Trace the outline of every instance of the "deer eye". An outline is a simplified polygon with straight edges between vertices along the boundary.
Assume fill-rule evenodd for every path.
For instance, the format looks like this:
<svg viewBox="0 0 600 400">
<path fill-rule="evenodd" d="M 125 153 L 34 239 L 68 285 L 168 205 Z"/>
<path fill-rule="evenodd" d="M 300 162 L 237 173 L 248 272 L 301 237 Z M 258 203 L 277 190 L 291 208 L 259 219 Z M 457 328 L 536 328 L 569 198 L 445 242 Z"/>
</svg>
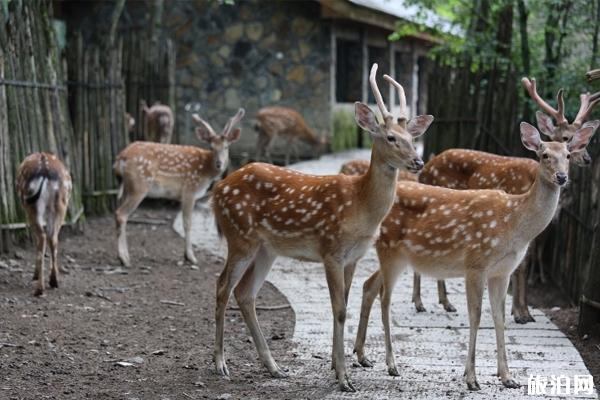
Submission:
<svg viewBox="0 0 600 400">
<path fill-rule="evenodd" d="M 570 139 L 566 136 L 563 136 L 563 141 L 565 141 L 565 142 L 569 140 Z"/>
<path fill-rule="evenodd" d="M 549 158 L 548 154 L 543 154 L 542 158 L 543 156 L 543 159 L 548 159 Z"/>
<path fill-rule="evenodd" d="M 570 154 L 569 154 L 565 157 L 568 159 L 570 159 Z"/>
<path fill-rule="evenodd" d="M 393 143 L 397 142 L 396 141 L 396 140 L 395 136 L 391 135 L 388 135 L 387 138 L 388 142 Z"/>
</svg>

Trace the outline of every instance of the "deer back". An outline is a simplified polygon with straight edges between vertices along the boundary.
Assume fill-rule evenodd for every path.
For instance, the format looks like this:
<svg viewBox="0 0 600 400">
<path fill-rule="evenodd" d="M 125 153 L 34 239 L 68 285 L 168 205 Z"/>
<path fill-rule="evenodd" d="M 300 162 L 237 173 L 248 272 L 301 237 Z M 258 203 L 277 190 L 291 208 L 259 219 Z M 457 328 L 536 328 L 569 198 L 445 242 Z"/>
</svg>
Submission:
<svg viewBox="0 0 600 400">
<path fill-rule="evenodd" d="M 296 111 L 290 108 L 282 107 L 266 107 L 259 110 L 256 116 L 257 124 L 257 128 L 262 132 L 270 137 L 280 136 L 297 138 L 310 144 L 319 144 L 319 139 L 312 129 L 308 125 L 302 116 Z"/>
</svg>

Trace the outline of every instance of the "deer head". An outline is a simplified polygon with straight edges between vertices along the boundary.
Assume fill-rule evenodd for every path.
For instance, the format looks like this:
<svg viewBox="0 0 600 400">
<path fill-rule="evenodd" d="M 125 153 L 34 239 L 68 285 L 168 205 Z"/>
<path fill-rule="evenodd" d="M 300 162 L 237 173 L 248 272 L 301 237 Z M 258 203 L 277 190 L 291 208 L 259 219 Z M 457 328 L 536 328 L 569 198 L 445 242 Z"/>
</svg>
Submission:
<svg viewBox="0 0 600 400">
<path fill-rule="evenodd" d="M 230 144 L 238 140 L 241 133 L 241 128 L 233 128 L 244 117 L 245 110 L 241 107 L 236 114 L 230 118 L 220 134 L 216 134 L 208 122 L 204 120 L 197 114 L 192 114 L 192 119 L 197 126 L 196 133 L 199 139 L 210 144 L 211 149 L 213 153 L 214 168 L 222 172 L 226 170 L 229 159 L 229 150 Z"/>
<path fill-rule="evenodd" d="M 423 160 L 417 153 L 413 144 L 413 140 L 425 132 L 434 119 L 432 115 L 422 115 L 408 120 L 407 116 L 406 99 L 404 91 L 401 85 L 388 75 L 384 75 L 384 79 L 397 89 L 400 101 L 400 116 L 395 122 L 393 115 L 387 109 L 377 85 L 376 80 L 377 64 L 373 64 L 369 80 L 376 102 L 383 118 L 383 123 L 378 122 L 374 113 L 365 103 L 355 102 L 355 118 L 358 125 L 370 134 L 374 141 L 378 144 L 384 160 L 393 168 L 407 169 L 412 172 L 419 172 L 424 166 Z"/>
<path fill-rule="evenodd" d="M 588 124 L 577 131 L 568 143 L 562 142 L 545 142 L 541 141 L 539 131 L 533 126 L 525 122 L 521 122 L 520 126 L 521 138 L 524 146 L 537 154 L 541 166 L 540 171 L 541 177 L 548 182 L 555 185 L 562 186 L 566 185 L 568 178 L 569 159 L 571 158 L 571 154 L 584 151 L 595 131 L 600 123 L 600 121 L 594 121 L 596 124 Z"/>
<path fill-rule="evenodd" d="M 557 110 L 540 97 L 537 91 L 535 79 L 522 78 L 522 83 L 531 98 L 543 111 L 536 111 L 536 118 L 538 126 L 541 132 L 555 142 L 569 142 L 579 130 L 587 126 L 598 126 L 597 121 L 584 122 L 589 118 L 594 106 L 600 102 L 600 91 L 594 94 L 586 93 L 580 95 L 580 108 L 573 122 L 570 124 L 564 114 L 564 106 L 563 89 L 560 89 L 557 94 Z M 586 166 L 591 164 L 592 160 L 585 147 L 582 151 L 571 153 L 571 161 L 576 164 L 582 166 Z M 552 122 L 556 120 L 556 125 Z"/>
</svg>

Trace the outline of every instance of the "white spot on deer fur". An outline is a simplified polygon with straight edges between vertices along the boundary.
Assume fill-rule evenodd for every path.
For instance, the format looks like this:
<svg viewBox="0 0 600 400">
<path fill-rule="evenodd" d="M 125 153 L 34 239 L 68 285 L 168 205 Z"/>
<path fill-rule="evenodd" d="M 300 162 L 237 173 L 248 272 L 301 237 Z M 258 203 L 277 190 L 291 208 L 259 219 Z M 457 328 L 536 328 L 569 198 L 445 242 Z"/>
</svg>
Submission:
<svg viewBox="0 0 600 400">
<path fill-rule="evenodd" d="M 482 236 L 482 235 L 481 231 L 477 231 L 475 235 L 476 235 L 477 238 L 481 238 Z"/>
<path fill-rule="evenodd" d="M 493 211 L 491 210 L 489 210 L 485 213 L 489 216 L 492 216 L 493 215 Z"/>
<path fill-rule="evenodd" d="M 490 228 L 495 228 L 497 224 L 496 220 L 492 220 L 489 225 Z"/>
</svg>

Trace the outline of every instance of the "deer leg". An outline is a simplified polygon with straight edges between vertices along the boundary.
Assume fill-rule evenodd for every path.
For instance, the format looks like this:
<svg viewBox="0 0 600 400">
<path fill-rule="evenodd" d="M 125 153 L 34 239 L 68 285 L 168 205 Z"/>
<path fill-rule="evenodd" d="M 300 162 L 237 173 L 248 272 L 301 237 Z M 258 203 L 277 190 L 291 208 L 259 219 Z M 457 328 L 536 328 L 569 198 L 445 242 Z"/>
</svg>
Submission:
<svg viewBox="0 0 600 400">
<path fill-rule="evenodd" d="M 373 363 L 364 355 L 364 348 L 369 318 L 371 309 L 374 301 L 383 286 L 383 280 L 381 271 L 377 270 L 367 279 L 363 285 L 363 293 L 359 323 L 354 349 L 354 353 L 356 353 L 358 362 L 364 367 L 373 367 Z"/>
<path fill-rule="evenodd" d="M 290 164 L 290 154 L 292 149 L 291 148 L 293 145 L 293 139 L 291 138 L 290 137 L 287 141 L 285 156 L 285 164 L 286 166 Z"/>
<path fill-rule="evenodd" d="M 505 341 L 505 336 L 504 332 L 505 326 L 504 306 L 509 280 L 508 276 L 493 277 L 488 279 L 488 285 L 489 297 L 496 335 L 497 349 L 497 372 L 504 386 L 510 388 L 518 388 L 520 385 L 512 379 L 508 368 Z"/>
<path fill-rule="evenodd" d="M 58 267 L 58 232 L 55 230 L 52 235 L 49 239 L 49 244 L 51 255 L 51 271 L 49 281 L 49 286 L 53 288 L 58 288 L 58 272 L 59 274 Z"/>
<path fill-rule="evenodd" d="M 124 266 L 129 267 L 131 266 L 127 243 L 126 230 L 127 222 L 129 217 L 137 208 L 147 193 L 147 190 L 142 190 L 131 187 L 124 182 L 124 191 L 122 201 L 115 213 L 118 238 L 118 256 Z"/>
<path fill-rule="evenodd" d="M 535 322 L 535 319 L 531 315 L 528 307 L 527 296 L 527 262 L 522 261 L 517 270 L 514 272 L 518 274 L 518 282 L 517 286 L 518 292 L 520 312 L 519 313 L 522 319 L 523 323 L 531 322 Z"/>
<path fill-rule="evenodd" d="M 383 274 L 383 285 L 381 295 L 381 300 L 382 318 L 385 336 L 386 362 L 388 369 L 388 374 L 392 376 L 400 376 L 396 364 L 391 335 L 390 318 L 390 309 L 392 292 L 399 275 L 404 269 L 406 265 L 404 262 L 403 265 L 381 265 L 381 270 Z"/>
<path fill-rule="evenodd" d="M 193 211 L 195 203 L 195 193 L 185 194 L 182 200 L 182 214 L 183 224 L 185 236 L 185 259 L 193 264 L 197 264 L 198 262 L 194 254 L 193 247 L 191 239 L 191 229 L 192 225 Z"/>
<path fill-rule="evenodd" d="M 476 341 L 481 315 L 483 291 L 484 291 L 484 279 L 479 268 L 474 268 L 474 272 L 467 273 L 466 280 L 466 288 L 467 302 L 469 317 L 470 329 L 468 353 L 465 369 L 465 379 L 469 390 L 481 390 L 480 386 L 477 381 L 476 377 L 475 366 Z"/>
<path fill-rule="evenodd" d="M 344 392 L 356 392 L 356 389 L 347 375 L 346 371 L 344 355 L 344 328 L 346 316 L 346 307 L 344 299 L 345 290 L 344 287 L 344 266 L 331 258 L 327 258 L 324 263 L 327 281 L 329 289 L 333 315 L 333 357 L 335 364 L 336 377 L 340 390 Z"/>
<path fill-rule="evenodd" d="M 415 272 L 413 274 L 413 288 L 412 301 L 415 305 L 415 307 L 417 312 L 426 312 L 426 308 L 424 306 L 422 302 L 421 295 L 421 277 L 419 273 Z"/>
<path fill-rule="evenodd" d="M 535 245 L 535 249 L 536 261 L 538 266 L 540 278 L 540 280 L 542 284 L 546 284 L 547 280 L 544 272 L 543 261 L 543 246 L 544 245 L 540 244 L 536 246 Z M 544 234 L 544 238 L 548 237 Z"/>
<path fill-rule="evenodd" d="M 260 358 L 263 364 L 269 371 L 272 376 L 276 378 L 283 378 L 287 377 L 287 373 L 281 368 L 277 364 L 273 358 L 263 334 L 257 319 L 255 304 L 256 297 L 266 278 L 276 257 L 263 246 L 259 250 L 253 263 L 247 270 L 234 290 L 235 296 L 247 326 L 251 334 Z"/>
<path fill-rule="evenodd" d="M 356 261 L 345 266 L 344 271 L 344 275 L 345 303 L 347 307 L 349 294 L 352 282 L 356 267 L 357 263 Z"/>
<path fill-rule="evenodd" d="M 37 280 L 37 284 L 34 293 L 35 296 L 39 296 L 43 295 L 44 291 L 44 262 L 46 246 L 46 235 L 42 227 L 36 224 L 32 224 L 32 228 L 34 229 L 34 234 L 36 238 L 36 245 L 37 249 L 36 258 L 36 262 L 34 274 L 34 280 L 38 279 Z"/>
<path fill-rule="evenodd" d="M 216 324 L 215 337 L 214 359 L 216 366 L 217 374 L 229 376 L 229 372 L 225 362 L 223 341 L 224 335 L 224 321 L 226 308 L 232 291 L 246 271 L 253 260 L 259 246 L 242 245 L 228 243 L 229 252 L 225 266 L 217 281 L 217 286 L 215 316 Z"/>
<path fill-rule="evenodd" d="M 439 280 L 438 279 L 437 284 L 439 303 L 443 305 L 445 311 L 450 312 L 456 312 L 456 308 L 451 304 L 447 296 L 447 291 L 446 287 L 445 282 L 444 280 Z"/>
</svg>

